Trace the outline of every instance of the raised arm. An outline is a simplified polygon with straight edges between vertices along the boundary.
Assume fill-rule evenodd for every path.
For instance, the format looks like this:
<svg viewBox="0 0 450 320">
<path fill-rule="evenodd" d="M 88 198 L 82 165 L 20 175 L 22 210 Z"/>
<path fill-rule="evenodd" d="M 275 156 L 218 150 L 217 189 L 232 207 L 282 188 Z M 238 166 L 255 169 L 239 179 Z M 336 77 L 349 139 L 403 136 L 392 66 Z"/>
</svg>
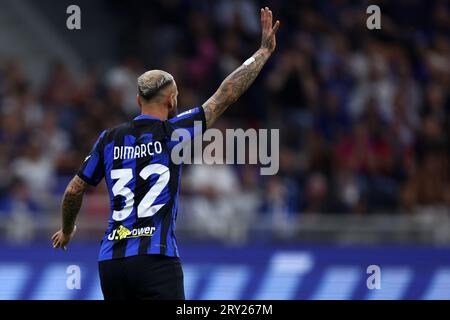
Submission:
<svg viewBox="0 0 450 320">
<path fill-rule="evenodd" d="M 75 176 L 68 185 L 66 189 L 63 197 L 62 206 L 62 228 L 52 236 L 53 246 L 55 248 L 61 248 L 65 250 L 67 245 L 72 238 L 76 230 L 75 221 L 81 207 L 82 202 L 84 193 L 88 187 L 87 183 L 77 176 Z"/>
<path fill-rule="evenodd" d="M 237 69 L 226 78 L 212 97 L 207 100 L 203 105 L 205 112 L 207 127 L 209 128 L 214 124 L 218 117 L 246 91 L 254 81 L 260 72 L 262 68 L 276 47 L 276 33 L 280 24 L 279 20 L 273 25 L 272 11 L 267 8 L 261 9 L 261 22 L 262 34 L 261 47 L 252 57 L 247 60 Z"/>
</svg>

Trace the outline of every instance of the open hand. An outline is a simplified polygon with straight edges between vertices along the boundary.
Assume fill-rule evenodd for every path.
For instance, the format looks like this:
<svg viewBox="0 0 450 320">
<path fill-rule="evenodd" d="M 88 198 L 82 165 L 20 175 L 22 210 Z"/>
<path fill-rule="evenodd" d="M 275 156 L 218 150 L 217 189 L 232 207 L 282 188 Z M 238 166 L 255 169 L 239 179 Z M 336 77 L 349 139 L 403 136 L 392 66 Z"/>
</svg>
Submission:
<svg viewBox="0 0 450 320">
<path fill-rule="evenodd" d="M 273 25 L 273 20 L 272 11 L 267 7 L 263 8 L 265 9 L 261 9 L 261 22 L 262 34 L 261 49 L 267 49 L 271 54 L 275 50 L 276 46 L 276 38 L 275 36 L 280 24 L 279 20 L 276 21 L 275 25 Z"/>
</svg>

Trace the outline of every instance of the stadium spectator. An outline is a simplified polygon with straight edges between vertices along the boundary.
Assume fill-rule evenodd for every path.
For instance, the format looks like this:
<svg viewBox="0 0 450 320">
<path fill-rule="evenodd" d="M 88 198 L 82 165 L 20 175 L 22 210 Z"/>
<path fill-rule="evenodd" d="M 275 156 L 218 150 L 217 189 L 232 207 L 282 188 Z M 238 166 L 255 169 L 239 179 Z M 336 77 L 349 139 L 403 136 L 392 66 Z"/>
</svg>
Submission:
<svg viewBox="0 0 450 320">
<path fill-rule="evenodd" d="M 279 49 L 252 89 L 225 115 L 231 127 L 279 128 L 281 135 L 280 174 L 274 177 L 254 177 L 251 168 L 224 166 L 193 166 L 188 169 L 197 182 L 189 188 L 192 210 L 192 223 L 202 224 L 209 233 L 224 238 L 234 216 L 248 212 L 248 223 L 258 220 L 251 211 L 266 213 L 269 219 L 284 221 L 303 212 L 333 213 L 410 212 L 422 206 L 449 205 L 450 73 L 449 5 L 444 1 L 431 1 L 425 6 L 383 1 L 383 29 L 370 31 L 354 25 L 365 25 L 365 9 L 353 1 L 307 1 L 302 7 L 300 2 L 289 1 L 273 5 L 282 23 Z M 0 207 L 6 208 L 6 200 L 19 196 L 25 204 L 60 197 L 65 179 L 74 172 L 101 131 L 120 123 L 137 112 L 135 79 L 145 65 L 165 69 L 174 75 L 180 89 L 179 109 L 200 105 L 227 73 L 243 62 L 258 35 L 257 0 L 240 1 L 151 1 L 138 10 L 131 4 L 111 0 L 111 13 L 119 22 L 126 15 L 130 24 L 119 36 L 121 48 L 142 48 L 142 52 L 126 52 L 123 56 L 135 58 L 122 59 L 106 70 L 81 69 L 81 77 L 76 79 L 67 65 L 57 61 L 49 67 L 47 82 L 32 87 L 24 71 L 25 61 L 0 60 L 0 200 Z M 189 15 L 175 14 L 174 5 L 184 6 Z M 102 194 L 93 194 L 86 207 L 97 208 L 95 197 Z M 14 182 L 18 178 L 28 191 L 23 193 Z M 160 12 L 166 18 L 163 22 L 154 12 Z M 246 237 L 236 232 L 235 241 Z M 32 211 L 45 211 L 41 206 Z"/>
</svg>

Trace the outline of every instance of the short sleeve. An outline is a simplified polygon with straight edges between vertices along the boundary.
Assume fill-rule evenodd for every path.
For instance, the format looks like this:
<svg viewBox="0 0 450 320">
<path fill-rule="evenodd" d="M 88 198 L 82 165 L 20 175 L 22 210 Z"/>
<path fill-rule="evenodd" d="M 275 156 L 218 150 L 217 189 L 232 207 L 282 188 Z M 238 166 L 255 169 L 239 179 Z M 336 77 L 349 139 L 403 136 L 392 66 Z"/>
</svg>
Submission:
<svg viewBox="0 0 450 320">
<path fill-rule="evenodd" d="M 88 156 L 85 158 L 84 162 L 78 172 L 77 175 L 83 180 L 87 183 L 93 186 L 97 186 L 103 178 L 105 174 L 102 152 L 103 138 L 106 132 L 105 130 L 100 136 L 96 142 Z"/>
<path fill-rule="evenodd" d="M 172 125 L 175 130 L 178 129 L 184 129 L 188 131 L 191 139 L 200 134 L 204 133 L 206 129 L 206 120 L 204 111 L 203 107 L 196 107 L 185 112 L 167 121 Z"/>
</svg>

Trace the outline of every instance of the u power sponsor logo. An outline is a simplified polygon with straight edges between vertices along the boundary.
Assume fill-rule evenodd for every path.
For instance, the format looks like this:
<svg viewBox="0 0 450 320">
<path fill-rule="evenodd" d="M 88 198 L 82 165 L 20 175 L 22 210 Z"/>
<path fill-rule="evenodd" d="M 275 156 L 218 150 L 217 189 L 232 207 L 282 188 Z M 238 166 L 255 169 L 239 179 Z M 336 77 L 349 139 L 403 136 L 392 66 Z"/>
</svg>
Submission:
<svg viewBox="0 0 450 320">
<path fill-rule="evenodd" d="M 122 225 L 118 227 L 119 228 L 113 230 L 108 236 L 108 240 L 112 241 L 132 238 L 147 237 L 152 237 L 156 229 L 156 227 L 148 227 L 150 226 L 144 227 L 131 229 L 131 230 Z"/>
</svg>

